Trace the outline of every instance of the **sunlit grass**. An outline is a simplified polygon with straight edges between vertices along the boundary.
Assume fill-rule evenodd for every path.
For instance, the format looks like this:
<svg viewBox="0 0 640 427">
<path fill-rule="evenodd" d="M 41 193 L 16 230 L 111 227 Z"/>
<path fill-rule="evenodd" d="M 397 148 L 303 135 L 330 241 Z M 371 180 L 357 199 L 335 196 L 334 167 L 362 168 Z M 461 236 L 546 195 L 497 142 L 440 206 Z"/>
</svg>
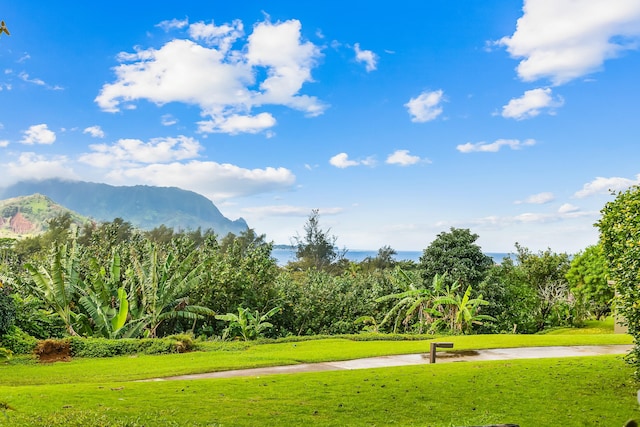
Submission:
<svg viewBox="0 0 640 427">
<path fill-rule="evenodd" d="M 311 363 L 398 354 L 429 353 L 429 341 L 356 341 L 342 338 L 265 344 L 225 343 L 213 343 L 203 348 L 215 348 L 215 351 L 203 351 L 159 356 L 143 355 L 95 359 L 85 358 L 51 364 L 20 363 L 25 360 L 18 359 L 11 363 L 0 365 L 0 383 L 10 385 L 24 385 L 127 381 L 160 377 L 248 368 Z M 609 334 L 591 335 L 475 335 L 440 337 L 438 341 L 449 341 L 454 343 L 454 350 L 502 348 L 540 346 L 614 344 L 631 344 L 631 336 Z"/>
<path fill-rule="evenodd" d="M 31 386 L 0 386 L 0 400 L 14 408 L 0 413 L 0 425 L 23 426 L 241 426 L 280 425 L 357 426 L 454 426 L 515 423 L 521 426 L 621 426 L 627 419 L 640 417 L 635 395 L 638 385 L 632 381 L 632 370 L 618 355 L 575 358 L 458 363 L 333 372 L 279 375 L 262 377 L 142 383 L 117 383 L 103 382 Z"/>
</svg>

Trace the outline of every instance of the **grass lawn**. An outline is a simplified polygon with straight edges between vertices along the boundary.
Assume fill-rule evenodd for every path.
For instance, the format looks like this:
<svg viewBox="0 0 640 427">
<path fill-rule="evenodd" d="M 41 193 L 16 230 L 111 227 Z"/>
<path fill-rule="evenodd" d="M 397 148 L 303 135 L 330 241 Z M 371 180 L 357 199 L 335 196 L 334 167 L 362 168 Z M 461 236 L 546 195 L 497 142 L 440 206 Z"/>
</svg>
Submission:
<svg viewBox="0 0 640 427">
<path fill-rule="evenodd" d="M 620 426 L 629 418 L 640 418 L 640 408 L 636 400 L 638 385 L 633 379 L 633 369 L 618 356 L 606 356 L 552 359 L 456 363 L 375 369 L 189 381 L 134 383 L 135 379 L 252 367 L 348 359 L 388 354 L 428 352 L 428 341 L 354 341 L 345 338 L 253 345 L 212 343 L 210 350 L 177 355 L 124 357 L 104 359 L 77 359 L 70 362 L 41 365 L 18 359 L 0 366 L 0 425 L 15 426 L 196 426 L 290 425 L 381 426 L 385 425 L 452 426 L 477 425 L 508 422 L 528 426 Z M 529 346 L 608 344 L 629 344 L 632 339 L 627 335 L 599 334 L 557 335 L 490 335 L 443 337 L 438 339 L 455 342 L 454 350 Z"/>
</svg>

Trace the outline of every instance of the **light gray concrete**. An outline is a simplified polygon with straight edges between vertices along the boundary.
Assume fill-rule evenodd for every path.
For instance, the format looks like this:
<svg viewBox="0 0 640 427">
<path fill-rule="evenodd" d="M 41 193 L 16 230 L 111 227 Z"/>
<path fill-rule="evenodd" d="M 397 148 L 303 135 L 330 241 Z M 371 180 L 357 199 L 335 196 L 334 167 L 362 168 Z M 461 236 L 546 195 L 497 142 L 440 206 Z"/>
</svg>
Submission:
<svg viewBox="0 0 640 427">
<path fill-rule="evenodd" d="M 235 370 L 151 379 L 145 381 L 190 380 L 214 378 L 249 377 L 257 377 L 267 375 L 312 372 L 377 368 L 425 364 L 429 364 L 429 353 L 417 354 L 396 355 L 330 362 Z M 603 345 L 599 346 L 532 347 L 460 351 L 437 351 L 436 363 L 443 363 L 477 361 L 542 358 L 553 358 L 615 354 L 626 354 L 632 349 L 633 345 Z"/>
</svg>

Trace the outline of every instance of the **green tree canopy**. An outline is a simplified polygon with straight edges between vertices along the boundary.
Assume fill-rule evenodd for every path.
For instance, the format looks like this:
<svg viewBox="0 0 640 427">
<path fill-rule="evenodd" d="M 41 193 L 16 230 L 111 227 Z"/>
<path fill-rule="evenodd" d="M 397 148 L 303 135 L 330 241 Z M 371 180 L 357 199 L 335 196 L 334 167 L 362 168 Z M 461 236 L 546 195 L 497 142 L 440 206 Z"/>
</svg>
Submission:
<svg viewBox="0 0 640 427">
<path fill-rule="evenodd" d="M 470 285 L 474 287 L 483 280 L 487 271 L 493 264 L 492 258 L 484 254 L 481 249 L 475 242 L 479 236 L 471 233 L 469 229 L 460 229 L 451 227 L 450 232 L 441 232 L 436 238 L 423 252 L 419 265 L 425 285 L 431 283 L 436 275 L 445 275 L 448 281 L 460 283 L 461 289 L 465 289 Z"/>
<path fill-rule="evenodd" d="M 327 270 L 335 263 L 344 257 L 344 252 L 338 251 L 335 245 L 337 240 L 336 236 L 330 235 L 330 229 L 324 230 L 320 227 L 319 220 L 319 209 L 313 209 L 304 227 L 304 236 L 297 235 L 293 239 L 296 250 L 296 256 L 297 260 L 296 265 L 304 269 L 314 268 L 318 270 Z"/>
<path fill-rule="evenodd" d="M 607 263 L 611 278 L 615 283 L 614 288 L 618 295 L 616 299 L 616 307 L 619 313 L 623 316 L 629 332 L 634 338 L 635 346 L 629 359 L 638 369 L 640 365 L 640 310 L 637 305 L 640 300 L 640 249 L 640 186 L 635 185 L 623 192 L 619 192 L 614 200 L 606 204 L 601 211 L 602 217 L 596 224 L 600 232 L 600 241 Z M 640 372 L 636 369 L 636 376 L 640 377 Z"/>
</svg>

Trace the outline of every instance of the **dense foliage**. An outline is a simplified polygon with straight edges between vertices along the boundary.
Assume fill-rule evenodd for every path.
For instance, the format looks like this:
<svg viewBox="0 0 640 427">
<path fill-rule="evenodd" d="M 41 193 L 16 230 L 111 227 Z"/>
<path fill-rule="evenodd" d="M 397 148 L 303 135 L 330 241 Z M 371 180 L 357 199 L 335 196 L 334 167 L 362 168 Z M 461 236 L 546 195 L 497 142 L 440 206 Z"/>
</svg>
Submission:
<svg viewBox="0 0 640 427">
<path fill-rule="evenodd" d="M 121 351 L 102 343 L 129 338 L 155 338 L 187 333 L 205 339 L 250 339 L 316 335 L 354 334 L 359 332 L 444 333 L 463 334 L 489 332 L 533 333 L 549 327 L 572 325 L 592 314 L 598 316 L 607 311 L 610 303 L 601 288 L 601 272 L 584 252 L 572 265 L 569 256 L 548 251 L 534 253 L 516 243 L 517 254 L 495 265 L 476 243 L 478 236 L 463 228 L 441 233 L 424 251 L 419 263 L 395 260 L 396 251 L 385 245 L 376 255 L 359 263 L 348 261 L 335 246 L 337 238 L 321 227 L 318 211 L 313 211 L 306 222 L 303 235 L 295 237 L 297 260 L 280 267 L 272 255 L 273 244 L 250 229 L 238 235 L 216 236 L 210 229 L 181 232 L 163 226 L 143 233 L 121 219 L 77 228 L 67 216 L 53 219 L 44 235 L 2 243 L 0 278 L 6 284 L 0 295 L 1 345 L 17 354 L 32 351 L 37 340 L 92 337 L 97 353 Z"/>
<path fill-rule="evenodd" d="M 614 201 L 607 203 L 601 212 L 602 216 L 597 225 L 600 231 L 600 240 L 607 263 L 609 273 L 614 283 L 615 290 L 617 294 L 616 307 L 619 313 L 624 319 L 624 323 L 628 328 L 629 333 L 634 337 L 635 345 L 631 358 L 637 369 L 636 373 L 640 378 L 640 310 L 638 305 L 640 300 L 640 240 L 640 186 L 633 186 L 626 191 L 618 193 Z"/>
</svg>

